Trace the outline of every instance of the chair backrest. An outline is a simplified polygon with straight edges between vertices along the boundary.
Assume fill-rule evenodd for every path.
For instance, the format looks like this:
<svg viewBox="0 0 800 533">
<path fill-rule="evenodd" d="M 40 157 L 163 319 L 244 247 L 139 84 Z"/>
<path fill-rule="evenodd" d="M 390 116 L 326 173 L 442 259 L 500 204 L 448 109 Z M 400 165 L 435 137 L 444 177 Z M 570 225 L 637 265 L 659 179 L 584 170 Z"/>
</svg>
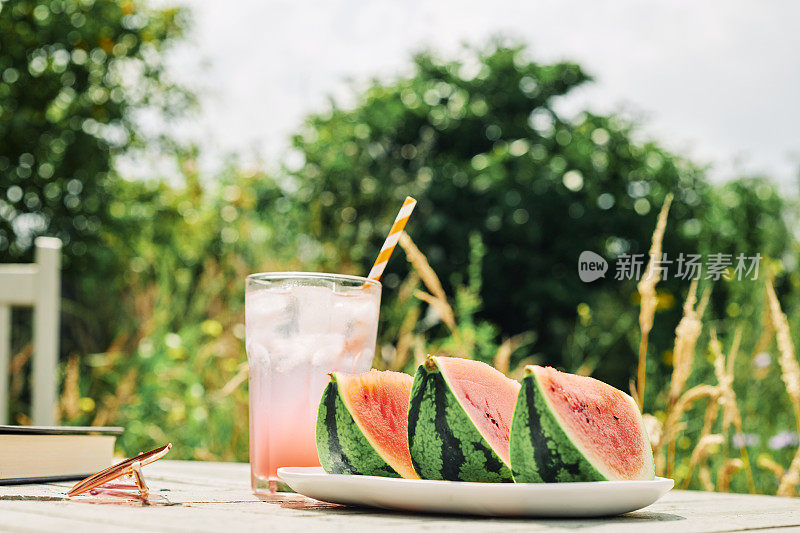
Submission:
<svg viewBox="0 0 800 533">
<path fill-rule="evenodd" d="M 11 307 L 33 307 L 32 403 L 31 419 L 35 425 L 55 425 L 57 390 L 57 371 L 60 325 L 59 309 L 60 297 L 60 251 L 62 244 L 58 238 L 40 237 L 35 240 L 35 252 L 36 262 L 32 264 L 0 264 L 0 424 L 7 423 L 9 393 L 8 389 L 11 342 Z"/>
</svg>

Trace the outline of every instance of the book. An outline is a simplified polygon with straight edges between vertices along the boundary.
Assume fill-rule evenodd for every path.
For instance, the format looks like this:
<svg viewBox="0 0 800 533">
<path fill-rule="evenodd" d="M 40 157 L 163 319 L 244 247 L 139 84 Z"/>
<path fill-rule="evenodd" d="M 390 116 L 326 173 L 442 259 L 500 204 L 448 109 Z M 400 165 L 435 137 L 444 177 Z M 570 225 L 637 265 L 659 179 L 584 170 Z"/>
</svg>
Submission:
<svg viewBox="0 0 800 533">
<path fill-rule="evenodd" d="M 81 479 L 113 464 L 114 447 L 116 439 L 124 429 L 119 427 L 56 427 L 34 426 L 10 426 L 0 425 L 0 484 L 10 484 L 31 483 Z"/>
</svg>

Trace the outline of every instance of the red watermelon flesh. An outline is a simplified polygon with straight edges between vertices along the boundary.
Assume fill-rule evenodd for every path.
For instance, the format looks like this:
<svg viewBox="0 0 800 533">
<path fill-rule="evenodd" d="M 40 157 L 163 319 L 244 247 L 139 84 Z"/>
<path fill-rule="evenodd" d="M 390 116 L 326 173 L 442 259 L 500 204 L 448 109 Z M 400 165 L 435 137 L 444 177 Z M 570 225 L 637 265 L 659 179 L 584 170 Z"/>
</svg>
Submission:
<svg viewBox="0 0 800 533">
<path fill-rule="evenodd" d="M 408 374 L 397 372 L 372 370 L 362 374 L 353 374 L 337 373 L 336 377 L 341 397 L 358 427 L 370 443 L 386 462 L 404 478 L 419 478 L 413 468 L 407 440 L 408 410 L 413 378 Z"/>
<path fill-rule="evenodd" d="M 508 378 L 500 372 L 485 363 L 468 359 L 447 357 L 436 357 L 435 361 L 440 371 L 472 422 L 495 452 L 508 464 L 510 460 L 509 453 L 509 434 L 513 413 L 520 387 L 518 382 Z"/>
<path fill-rule="evenodd" d="M 582 451 L 590 462 L 609 479 L 653 479 L 653 458 L 649 442 L 638 408 L 631 397 L 616 388 L 593 378 L 560 372 L 550 367 L 533 366 L 534 371 L 555 414 L 559 417 L 568 436 Z"/>
</svg>

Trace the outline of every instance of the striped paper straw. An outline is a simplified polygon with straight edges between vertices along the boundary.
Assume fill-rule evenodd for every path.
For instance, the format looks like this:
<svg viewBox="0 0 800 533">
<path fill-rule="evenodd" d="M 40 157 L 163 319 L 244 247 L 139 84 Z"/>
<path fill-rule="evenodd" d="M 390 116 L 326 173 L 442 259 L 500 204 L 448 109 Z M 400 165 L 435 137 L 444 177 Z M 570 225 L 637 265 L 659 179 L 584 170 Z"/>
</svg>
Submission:
<svg viewBox="0 0 800 533">
<path fill-rule="evenodd" d="M 368 276 L 368 279 L 379 280 L 386 266 L 391 255 L 399 240 L 401 234 L 417 202 L 412 197 L 407 196 L 394 222 L 378 256 Z"/>
</svg>

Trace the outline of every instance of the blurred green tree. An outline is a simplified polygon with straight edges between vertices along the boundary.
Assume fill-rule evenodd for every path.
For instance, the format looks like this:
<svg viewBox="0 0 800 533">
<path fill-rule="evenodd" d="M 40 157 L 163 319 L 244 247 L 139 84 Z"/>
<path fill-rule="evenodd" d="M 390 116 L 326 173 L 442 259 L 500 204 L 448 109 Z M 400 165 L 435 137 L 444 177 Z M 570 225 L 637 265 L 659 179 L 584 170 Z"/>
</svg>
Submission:
<svg viewBox="0 0 800 533">
<path fill-rule="evenodd" d="M 779 198 L 761 184 L 744 181 L 730 187 L 736 199 L 736 210 L 716 201 L 720 195 L 705 180 L 703 169 L 651 142 L 640 141 L 632 124 L 618 116 L 584 112 L 568 117 L 556 110 L 561 99 L 590 79 L 580 66 L 570 63 L 542 64 L 532 61 L 524 47 L 497 43 L 483 50 L 470 50 L 462 61 L 444 61 L 426 52 L 415 57 L 411 76 L 388 83 L 376 82 L 358 95 L 355 107 L 346 109 L 333 104 L 329 110 L 309 117 L 292 143 L 305 162 L 295 173 L 298 200 L 306 206 L 304 230 L 323 242 L 321 259 L 326 268 L 366 272 L 403 197 L 409 193 L 421 200 L 408 230 L 451 290 L 464 279 L 469 256 L 469 234 L 480 231 L 487 255 L 483 264 L 482 317 L 498 325 L 505 335 L 533 329 L 538 339 L 534 347 L 545 361 L 574 369 L 571 362 L 606 356 L 599 376 L 625 388 L 632 365 L 633 324 L 620 324 L 619 319 L 636 317 L 629 311 L 634 283 L 614 281 L 614 263 L 604 279 L 587 285 L 577 277 L 577 260 L 581 250 L 594 250 L 612 261 L 622 253 L 647 253 L 657 214 L 667 192 L 676 194 L 664 247 L 669 254 L 698 251 L 783 253 L 788 241 Z M 587 327 L 586 353 L 576 357 L 569 341 L 582 303 L 595 312 L 583 317 Z M 396 284 L 406 265 L 394 260 L 384 278 L 388 286 Z M 669 349 L 671 327 L 653 334 L 656 349 Z M 659 287 L 674 294 L 684 285 L 668 281 Z M 677 320 L 673 297 L 664 299 Z"/>
<path fill-rule="evenodd" d="M 182 36 L 187 24 L 186 12 L 180 9 L 150 9 L 142 2 L 107 0 L 53 0 L 48 2 L 17 0 L 0 2 L 0 261 L 30 260 L 33 237 L 43 234 L 57 236 L 64 242 L 64 278 L 66 349 L 77 343 L 83 352 L 104 348 L 112 329 L 103 318 L 114 314 L 115 298 L 109 298 L 112 286 L 118 287 L 121 269 L 116 253 L 104 244 L 102 235 L 111 222 L 109 207 L 114 183 L 119 180 L 114 170 L 114 157 L 121 152 L 154 144 L 140 129 L 137 114 L 148 108 L 167 118 L 184 113 L 193 103 L 192 95 L 165 76 L 164 50 Z M 94 309 L 92 320 L 82 320 L 81 309 Z M 97 312 L 106 306 L 108 313 Z"/>
</svg>

